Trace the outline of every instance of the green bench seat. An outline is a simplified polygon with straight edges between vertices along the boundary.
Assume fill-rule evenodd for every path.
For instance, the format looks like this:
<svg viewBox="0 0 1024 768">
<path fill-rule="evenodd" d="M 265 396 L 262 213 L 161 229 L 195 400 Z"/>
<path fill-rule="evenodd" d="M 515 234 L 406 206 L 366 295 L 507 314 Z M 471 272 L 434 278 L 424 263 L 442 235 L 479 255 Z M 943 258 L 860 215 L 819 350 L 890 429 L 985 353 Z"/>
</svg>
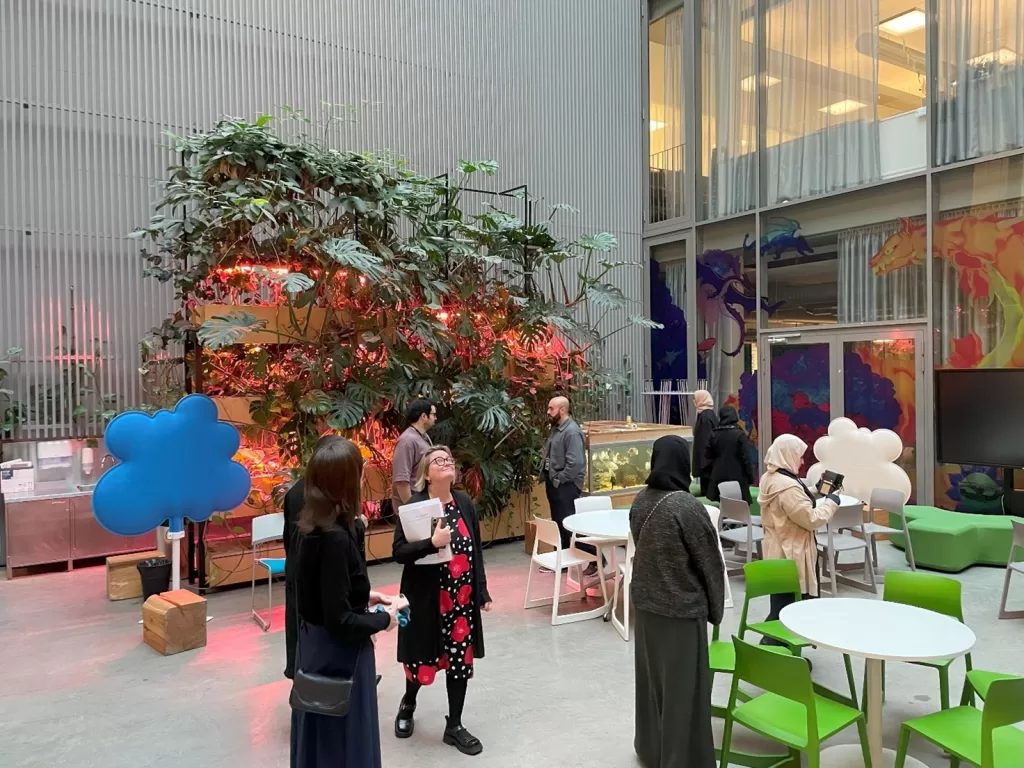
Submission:
<svg viewBox="0 0 1024 768">
<path fill-rule="evenodd" d="M 973 565 L 1006 566 L 1012 542 L 1012 520 L 1024 521 L 1010 516 L 961 513 L 928 506 L 906 505 L 904 509 L 907 519 L 907 527 L 912 539 L 915 564 L 919 567 L 956 574 Z M 904 535 L 895 533 L 888 538 L 895 547 L 905 550 Z M 903 528 L 898 516 L 890 515 L 889 525 L 894 528 Z M 1024 551 L 1019 559 L 1024 560 Z"/>
</svg>

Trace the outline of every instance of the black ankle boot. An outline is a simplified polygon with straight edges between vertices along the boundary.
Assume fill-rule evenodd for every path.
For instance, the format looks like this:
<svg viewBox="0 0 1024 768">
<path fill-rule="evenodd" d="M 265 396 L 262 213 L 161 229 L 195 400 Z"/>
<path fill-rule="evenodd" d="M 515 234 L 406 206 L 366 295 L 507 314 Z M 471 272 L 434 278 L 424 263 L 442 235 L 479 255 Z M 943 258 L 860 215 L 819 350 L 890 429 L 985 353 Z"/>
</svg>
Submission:
<svg viewBox="0 0 1024 768">
<path fill-rule="evenodd" d="M 480 741 L 466 730 L 461 724 L 452 726 L 446 716 L 446 727 L 444 732 L 443 741 L 446 745 L 454 746 L 462 753 L 468 755 L 478 755 L 483 751 L 483 747 Z"/>
<path fill-rule="evenodd" d="M 412 736 L 414 731 L 414 719 L 415 705 L 408 705 L 403 697 L 395 722 L 395 734 L 397 738 L 408 738 Z"/>
</svg>

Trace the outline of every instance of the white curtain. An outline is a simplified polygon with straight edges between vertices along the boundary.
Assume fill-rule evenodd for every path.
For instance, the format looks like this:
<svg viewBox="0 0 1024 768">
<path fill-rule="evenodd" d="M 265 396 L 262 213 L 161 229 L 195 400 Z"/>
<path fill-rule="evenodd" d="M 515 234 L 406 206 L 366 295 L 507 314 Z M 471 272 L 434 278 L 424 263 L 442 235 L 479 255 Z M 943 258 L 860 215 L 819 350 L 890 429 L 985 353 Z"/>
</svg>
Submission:
<svg viewBox="0 0 1024 768">
<path fill-rule="evenodd" d="M 944 164 L 987 155 L 1024 146 L 1024 3 L 1019 0 L 937 0 L 939 9 L 939 92 L 935 98 L 936 164 Z"/>
<path fill-rule="evenodd" d="M 1005 321 L 998 302 L 994 300 L 989 304 L 968 299 L 961 290 L 959 275 L 955 267 L 945 259 L 936 258 L 935 263 L 935 313 L 939 332 L 936 364 L 945 364 L 953 353 L 953 340 L 976 333 L 981 341 L 981 348 L 986 352 L 992 350 L 1005 330 Z M 986 217 L 992 215 L 1009 218 L 1021 216 L 1024 211 L 1024 201 L 1018 200 L 1003 203 L 973 207 L 941 213 L 940 219 L 945 220 L 963 217 Z"/>
<path fill-rule="evenodd" d="M 850 188 L 881 179 L 878 114 L 878 13 L 877 0 L 790 0 L 774 7 L 766 16 L 767 62 L 767 146 L 764 150 L 768 204 L 773 204 Z"/>
<path fill-rule="evenodd" d="M 683 52 L 685 29 L 685 11 L 681 8 L 650 24 L 649 66 L 651 155 L 650 160 L 651 188 L 651 221 L 656 222 L 682 217 L 685 213 L 684 185 L 685 157 L 683 110 Z"/>
<path fill-rule="evenodd" d="M 837 236 L 838 283 L 838 323 L 851 323 L 924 319 L 927 314 L 926 298 L 927 292 L 925 264 L 907 267 L 876 276 L 869 266 L 870 259 L 877 253 L 888 238 L 900 229 L 898 221 L 880 225 L 842 231 Z"/>
<path fill-rule="evenodd" d="M 702 4 L 701 55 L 704 148 L 707 155 L 708 190 L 706 216 L 713 219 L 754 209 L 756 203 L 756 156 L 757 137 L 755 72 L 753 40 L 744 40 L 744 29 L 751 29 L 755 4 L 749 0 L 705 0 Z"/>
</svg>

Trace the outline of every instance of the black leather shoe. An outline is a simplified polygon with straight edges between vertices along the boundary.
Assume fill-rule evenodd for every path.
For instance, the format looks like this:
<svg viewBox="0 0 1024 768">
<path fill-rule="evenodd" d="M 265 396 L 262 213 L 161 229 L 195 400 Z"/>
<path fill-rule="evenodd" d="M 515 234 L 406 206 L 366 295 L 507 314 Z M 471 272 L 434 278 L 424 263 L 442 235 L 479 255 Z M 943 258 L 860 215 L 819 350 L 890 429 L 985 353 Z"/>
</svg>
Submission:
<svg viewBox="0 0 1024 768">
<path fill-rule="evenodd" d="M 446 745 L 454 746 L 462 753 L 468 755 L 478 755 L 483 751 L 483 747 L 480 741 L 465 729 L 462 725 L 454 726 L 446 725 L 443 741 Z M 446 716 L 446 723 L 448 719 Z"/>
<path fill-rule="evenodd" d="M 395 721 L 395 734 L 397 738 L 403 739 L 411 737 L 414 731 L 414 718 L 415 706 L 408 706 L 403 699 Z"/>
</svg>

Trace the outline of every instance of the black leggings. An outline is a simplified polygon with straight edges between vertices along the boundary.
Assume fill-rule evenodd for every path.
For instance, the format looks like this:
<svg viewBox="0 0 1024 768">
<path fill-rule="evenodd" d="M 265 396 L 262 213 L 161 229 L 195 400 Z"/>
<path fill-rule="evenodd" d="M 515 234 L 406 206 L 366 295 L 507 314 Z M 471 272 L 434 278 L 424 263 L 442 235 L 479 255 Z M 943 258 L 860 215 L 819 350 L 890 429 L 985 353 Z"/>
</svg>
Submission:
<svg viewBox="0 0 1024 768">
<path fill-rule="evenodd" d="M 454 728 L 462 725 L 462 718 L 468 686 L 468 680 L 454 679 L 446 674 L 446 686 L 449 706 L 448 727 Z M 422 686 L 414 681 L 407 681 L 403 705 L 415 708 L 417 696 Z"/>
</svg>

